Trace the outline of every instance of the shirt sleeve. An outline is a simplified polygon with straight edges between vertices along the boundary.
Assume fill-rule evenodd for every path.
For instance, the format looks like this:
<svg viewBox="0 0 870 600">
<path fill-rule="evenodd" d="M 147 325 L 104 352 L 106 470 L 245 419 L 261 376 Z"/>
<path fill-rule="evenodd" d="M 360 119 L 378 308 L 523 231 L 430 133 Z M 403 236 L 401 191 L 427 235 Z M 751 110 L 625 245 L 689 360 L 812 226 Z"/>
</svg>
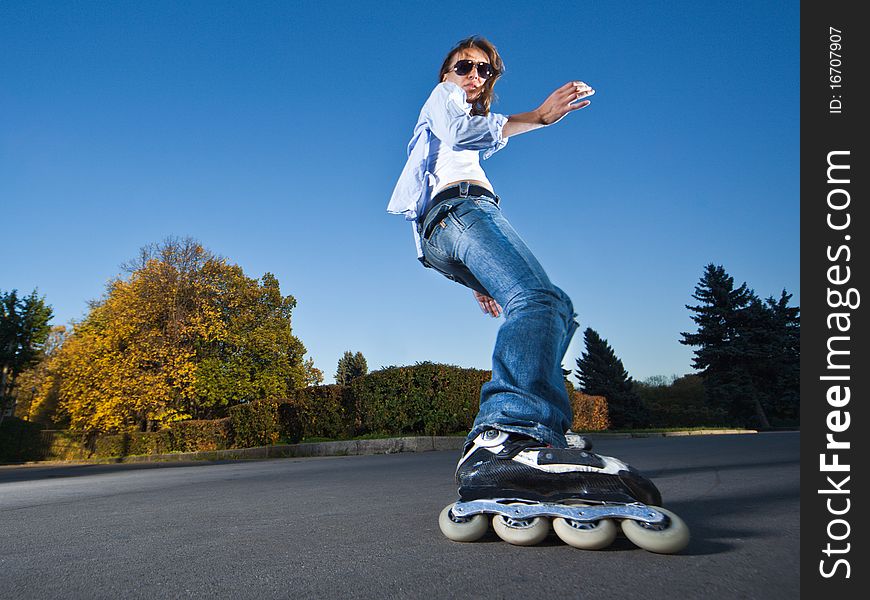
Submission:
<svg viewBox="0 0 870 600">
<path fill-rule="evenodd" d="M 452 83 L 444 81 L 435 88 L 427 101 L 425 109 L 428 123 L 432 132 L 442 143 L 459 150 L 477 150 L 483 152 L 482 158 L 486 159 L 506 145 L 508 140 L 503 137 L 503 128 L 508 119 L 506 115 L 490 112 L 487 116 L 470 115 L 471 106 L 466 102 L 465 90 Z"/>
</svg>

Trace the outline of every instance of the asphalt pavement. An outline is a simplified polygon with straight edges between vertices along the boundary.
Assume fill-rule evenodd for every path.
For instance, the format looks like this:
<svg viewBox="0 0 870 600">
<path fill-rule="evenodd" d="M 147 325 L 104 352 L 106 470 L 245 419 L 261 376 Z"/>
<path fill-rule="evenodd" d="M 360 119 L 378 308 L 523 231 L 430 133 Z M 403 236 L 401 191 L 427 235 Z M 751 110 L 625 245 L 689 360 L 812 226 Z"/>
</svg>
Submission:
<svg viewBox="0 0 870 600">
<path fill-rule="evenodd" d="M 680 515 L 691 528 L 692 540 L 680 554 L 667 556 L 648 553 L 622 537 L 606 550 L 584 551 L 565 546 L 553 533 L 538 547 L 515 547 L 501 541 L 491 532 L 477 543 L 454 543 L 442 537 L 437 524 L 439 511 L 456 498 L 452 476 L 457 452 L 431 452 L 365 456 L 175 463 L 64 465 L 0 468 L 0 598 L 526 598 L 794 598 L 799 596 L 799 432 L 775 433 L 605 440 L 597 443 L 596 451 L 621 458 L 648 474 L 663 492 L 664 506 Z"/>
</svg>

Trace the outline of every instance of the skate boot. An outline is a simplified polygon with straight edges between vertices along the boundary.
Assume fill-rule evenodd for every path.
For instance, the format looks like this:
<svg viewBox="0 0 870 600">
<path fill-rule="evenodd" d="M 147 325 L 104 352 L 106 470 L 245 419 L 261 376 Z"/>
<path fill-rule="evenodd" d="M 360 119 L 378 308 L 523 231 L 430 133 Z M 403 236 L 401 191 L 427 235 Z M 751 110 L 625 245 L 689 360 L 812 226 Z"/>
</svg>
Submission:
<svg viewBox="0 0 870 600">
<path fill-rule="evenodd" d="M 587 549 L 599 549 L 611 544 L 617 535 L 617 520 L 628 538 L 642 548 L 659 553 L 676 553 L 689 542 L 688 528 L 678 516 L 660 507 L 662 497 L 655 485 L 634 468 L 615 458 L 599 455 L 581 448 L 553 448 L 527 437 L 488 429 L 479 435 L 467 448 L 457 467 L 456 474 L 460 500 L 444 509 L 439 520 L 443 535 L 455 541 L 474 541 L 487 531 L 487 514 L 492 515 L 493 527 L 501 539 L 517 545 L 533 545 L 543 540 L 549 532 L 549 517 L 554 517 L 553 526 L 559 538 L 571 546 Z"/>
</svg>

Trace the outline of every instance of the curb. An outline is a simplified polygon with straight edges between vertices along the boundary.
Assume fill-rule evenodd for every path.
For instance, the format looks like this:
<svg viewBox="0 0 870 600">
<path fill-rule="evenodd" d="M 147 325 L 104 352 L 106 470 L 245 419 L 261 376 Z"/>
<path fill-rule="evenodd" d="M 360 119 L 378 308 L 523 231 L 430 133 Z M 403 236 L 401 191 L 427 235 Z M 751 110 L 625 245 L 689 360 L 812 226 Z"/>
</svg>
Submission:
<svg viewBox="0 0 870 600">
<path fill-rule="evenodd" d="M 250 448 L 178 453 L 68 460 L 34 461 L 16 464 L 5 464 L 0 467 L 64 465 L 87 464 L 175 462 L 233 460 L 261 460 L 275 458 L 297 458 L 391 454 L 407 452 L 458 451 L 463 448 L 465 438 L 457 436 L 412 436 L 405 437 L 369 440 L 354 440 L 277 445 Z M 708 435 L 756 434 L 758 430 L 734 429 L 665 432 L 597 433 L 582 434 L 593 442 L 600 439 L 619 439 Z"/>
<path fill-rule="evenodd" d="M 369 440 L 354 440 L 277 445 L 248 448 L 161 454 L 67 460 L 34 461 L 16 464 L 5 464 L 0 467 L 68 465 L 85 464 L 178 462 L 232 460 L 261 460 L 275 458 L 297 458 L 388 454 L 407 452 L 422 452 L 444 450 L 461 450 L 465 438 L 456 436 L 419 436 Z"/>
<path fill-rule="evenodd" d="M 714 430 L 698 430 L 684 431 L 662 432 L 643 432 L 621 433 L 592 433 L 584 436 L 594 441 L 597 438 L 625 439 L 632 438 L 663 437 L 691 436 L 698 435 L 722 435 L 745 434 L 755 434 L 760 433 L 756 430 L 742 429 L 716 429 Z"/>
</svg>

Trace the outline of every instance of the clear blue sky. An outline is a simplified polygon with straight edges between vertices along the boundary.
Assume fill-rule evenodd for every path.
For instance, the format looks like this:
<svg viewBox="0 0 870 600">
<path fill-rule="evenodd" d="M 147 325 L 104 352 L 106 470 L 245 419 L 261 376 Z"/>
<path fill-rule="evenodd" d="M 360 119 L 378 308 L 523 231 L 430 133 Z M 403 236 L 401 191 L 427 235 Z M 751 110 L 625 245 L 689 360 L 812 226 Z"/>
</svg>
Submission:
<svg viewBox="0 0 870 600">
<path fill-rule="evenodd" d="M 686 305 L 707 263 L 714 262 L 765 297 L 788 290 L 799 305 L 799 2 L 439 2 L 1 2 L 0 7 L 0 213 L 4 249 L 0 269 L 0 290 L 37 288 L 54 309 L 56 325 L 79 319 L 140 247 L 173 235 L 194 237 L 256 278 L 268 271 L 278 276 L 283 292 L 298 298 L 293 327 L 329 383 L 344 350 L 362 351 L 371 369 L 428 360 L 487 369 L 500 322 L 482 314 L 469 291 L 418 265 L 409 227 L 401 218 L 384 212 L 420 107 L 436 82 L 445 51 L 466 35 L 483 34 L 498 46 L 507 66 L 493 110 L 507 114 L 534 109 L 555 87 L 578 78 L 597 89 L 591 105 L 550 128 L 514 137 L 505 149 L 482 164 L 503 200 L 503 210 L 557 283 L 572 297 L 582 325 L 565 358 L 571 369 L 583 350 L 581 331 L 590 325 L 608 340 L 635 379 L 691 372 L 691 349 L 679 344 L 680 332 L 694 328 Z"/>
</svg>

